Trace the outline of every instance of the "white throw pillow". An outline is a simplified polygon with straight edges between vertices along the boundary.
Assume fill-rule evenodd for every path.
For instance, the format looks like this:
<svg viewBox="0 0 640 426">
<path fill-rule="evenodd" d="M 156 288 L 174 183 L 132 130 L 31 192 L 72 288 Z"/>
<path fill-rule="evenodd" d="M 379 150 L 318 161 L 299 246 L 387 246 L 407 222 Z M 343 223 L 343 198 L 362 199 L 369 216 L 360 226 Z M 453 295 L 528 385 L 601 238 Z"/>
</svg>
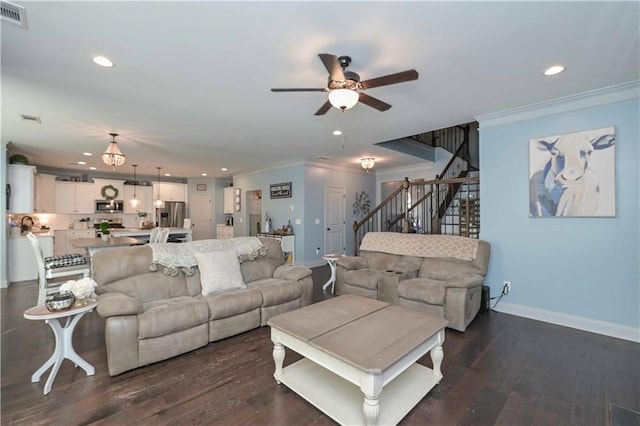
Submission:
<svg viewBox="0 0 640 426">
<path fill-rule="evenodd" d="M 201 278 L 202 296 L 218 291 L 237 288 L 246 288 L 242 276 L 238 257 L 234 249 L 229 251 L 195 252 L 194 255 L 197 261 Z"/>
</svg>

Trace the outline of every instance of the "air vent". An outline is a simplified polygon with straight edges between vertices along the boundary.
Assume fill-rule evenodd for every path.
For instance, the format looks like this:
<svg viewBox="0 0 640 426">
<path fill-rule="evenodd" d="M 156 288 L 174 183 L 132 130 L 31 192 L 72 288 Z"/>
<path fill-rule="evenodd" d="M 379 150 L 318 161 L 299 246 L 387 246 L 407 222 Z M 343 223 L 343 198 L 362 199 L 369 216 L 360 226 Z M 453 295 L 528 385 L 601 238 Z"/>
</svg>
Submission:
<svg viewBox="0 0 640 426">
<path fill-rule="evenodd" d="M 38 116 L 22 114 L 20 114 L 20 116 L 24 121 L 28 121 L 37 123 L 41 123 L 41 118 Z"/>
<path fill-rule="evenodd" d="M 26 11 L 24 7 L 5 1 L 0 1 L 0 8 L 1 20 L 4 22 L 8 22 L 20 27 L 26 30 L 28 29 Z"/>
</svg>

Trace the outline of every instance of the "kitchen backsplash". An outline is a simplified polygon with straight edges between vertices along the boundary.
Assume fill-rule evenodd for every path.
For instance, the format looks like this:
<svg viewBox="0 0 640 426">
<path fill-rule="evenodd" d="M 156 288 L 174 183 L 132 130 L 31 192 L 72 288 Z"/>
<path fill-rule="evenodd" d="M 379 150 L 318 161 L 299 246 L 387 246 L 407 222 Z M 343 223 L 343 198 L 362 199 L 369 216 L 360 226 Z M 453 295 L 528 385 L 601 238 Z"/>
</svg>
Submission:
<svg viewBox="0 0 640 426">
<path fill-rule="evenodd" d="M 31 217 L 36 227 L 41 226 L 48 226 L 51 230 L 66 229 L 83 229 L 83 225 L 80 220 L 86 218 L 91 219 L 87 223 L 87 227 L 92 228 L 94 219 L 106 218 L 107 219 L 121 218 L 125 228 L 138 228 L 138 218 L 136 214 L 97 214 L 91 215 L 85 214 L 79 215 L 38 213 L 26 214 L 10 214 L 6 216 L 9 223 L 13 223 L 20 227 L 22 218 L 26 216 Z"/>
</svg>

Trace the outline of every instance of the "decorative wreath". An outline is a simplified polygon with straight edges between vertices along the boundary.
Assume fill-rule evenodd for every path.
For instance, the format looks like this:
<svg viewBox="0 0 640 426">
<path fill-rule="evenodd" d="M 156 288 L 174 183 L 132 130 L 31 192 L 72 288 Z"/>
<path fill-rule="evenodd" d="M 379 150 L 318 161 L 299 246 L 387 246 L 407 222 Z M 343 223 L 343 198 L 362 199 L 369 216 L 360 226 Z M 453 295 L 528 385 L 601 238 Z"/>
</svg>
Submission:
<svg viewBox="0 0 640 426">
<path fill-rule="evenodd" d="M 107 200 L 113 200 L 117 198 L 119 192 L 118 189 L 111 185 L 106 185 L 101 188 L 101 195 Z"/>
<path fill-rule="evenodd" d="M 355 193 L 355 201 L 353 204 L 353 214 L 359 218 L 364 216 L 369 213 L 370 209 L 370 199 L 368 194 L 363 190 L 363 191 Z"/>
</svg>

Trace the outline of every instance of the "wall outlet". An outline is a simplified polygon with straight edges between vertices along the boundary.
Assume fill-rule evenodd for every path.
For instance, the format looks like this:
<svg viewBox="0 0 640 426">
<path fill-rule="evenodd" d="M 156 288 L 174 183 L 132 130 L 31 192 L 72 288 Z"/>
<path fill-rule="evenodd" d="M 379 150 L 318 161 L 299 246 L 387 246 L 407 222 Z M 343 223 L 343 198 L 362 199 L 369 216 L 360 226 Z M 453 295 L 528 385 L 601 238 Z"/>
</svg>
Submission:
<svg viewBox="0 0 640 426">
<path fill-rule="evenodd" d="M 316 255 L 319 255 L 320 253 L 320 248 L 319 246 L 316 250 Z"/>
<path fill-rule="evenodd" d="M 504 295 L 508 295 L 510 291 L 511 287 L 511 283 L 512 282 L 504 280 L 506 281 L 503 281 L 503 287 L 502 294 Z"/>
</svg>

